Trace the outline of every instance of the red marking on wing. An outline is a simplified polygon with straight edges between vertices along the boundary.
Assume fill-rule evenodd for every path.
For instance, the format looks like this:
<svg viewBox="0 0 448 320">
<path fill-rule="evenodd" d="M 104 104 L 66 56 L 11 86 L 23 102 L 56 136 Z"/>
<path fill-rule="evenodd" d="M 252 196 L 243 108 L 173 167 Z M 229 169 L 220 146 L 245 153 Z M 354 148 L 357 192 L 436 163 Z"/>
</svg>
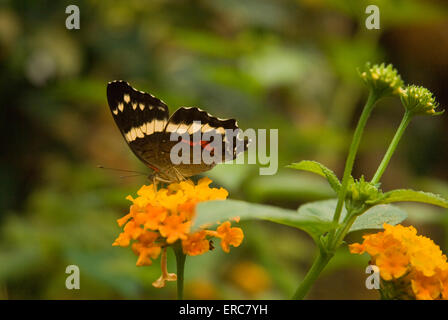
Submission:
<svg viewBox="0 0 448 320">
<path fill-rule="evenodd" d="M 149 167 L 155 171 L 158 172 L 160 171 L 157 167 L 153 166 L 150 164 L 148 164 Z"/>
<path fill-rule="evenodd" d="M 200 144 L 201 148 L 210 151 L 214 150 L 214 148 L 209 146 L 210 142 L 211 141 L 202 141 L 204 140 L 199 141 L 199 143 L 183 139 L 181 141 L 185 143 L 187 143 L 191 146 L 193 146 L 199 144 Z"/>
</svg>

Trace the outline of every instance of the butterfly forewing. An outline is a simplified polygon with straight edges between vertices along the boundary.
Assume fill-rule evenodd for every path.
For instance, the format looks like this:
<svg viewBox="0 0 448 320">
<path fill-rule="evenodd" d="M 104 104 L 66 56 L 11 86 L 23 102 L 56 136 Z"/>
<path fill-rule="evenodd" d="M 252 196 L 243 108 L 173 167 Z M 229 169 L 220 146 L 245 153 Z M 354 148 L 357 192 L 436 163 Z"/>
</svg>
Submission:
<svg viewBox="0 0 448 320">
<path fill-rule="evenodd" d="M 108 84 L 107 91 L 107 96 L 110 109 L 118 127 L 133 152 L 144 162 L 152 167 L 156 166 L 154 157 L 157 153 L 158 141 L 156 133 L 160 134 L 164 131 L 169 115 L 168 107 L 165 103 L 151 95 L 135 89 L 126 82 L 122 81 L 113 81 Z"/>
</svg>

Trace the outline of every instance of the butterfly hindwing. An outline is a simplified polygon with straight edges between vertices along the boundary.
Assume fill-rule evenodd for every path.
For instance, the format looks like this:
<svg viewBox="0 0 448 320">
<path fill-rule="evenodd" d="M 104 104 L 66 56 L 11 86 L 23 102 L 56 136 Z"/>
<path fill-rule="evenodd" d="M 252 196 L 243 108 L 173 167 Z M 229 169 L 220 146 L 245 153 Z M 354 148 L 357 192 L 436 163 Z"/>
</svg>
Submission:
<svg viewBox="0 0 448 320">
<path fill-rule="evenodd" d="M 205 111 L 194 107 L 180 107 L 169 119 L 165 131 L 170 134 L 175 133 L 183 137 L 176 142 L 188 144 L 190 148 L 189 155 L 190 159 L 188 164 L 182 163 L 174 166 L 176 169 L 186 177 L 198 174 L 211 169 L 218 163 L 235 159 L 237 155 L 247 149 L 247 141 L 243 141 L 238 137 L 239 129 L 235 119 L 221 119 L 214 117 Z M 194 146 L 199 144 L 202 150 L 205 148 L 212 157 L 215 151 L 213 147 L 219 144 L 221 152 L 216 162 L 212 163 L 206 163 L 202 160 L 201 163 L 194 163 L 193 155 L 195 150 Z M 215 137 L 219 139 L 217 143 L 213 144 Z M 166 146 L 169 150 L 173 145 L 171 144 Z"/>
</svg>

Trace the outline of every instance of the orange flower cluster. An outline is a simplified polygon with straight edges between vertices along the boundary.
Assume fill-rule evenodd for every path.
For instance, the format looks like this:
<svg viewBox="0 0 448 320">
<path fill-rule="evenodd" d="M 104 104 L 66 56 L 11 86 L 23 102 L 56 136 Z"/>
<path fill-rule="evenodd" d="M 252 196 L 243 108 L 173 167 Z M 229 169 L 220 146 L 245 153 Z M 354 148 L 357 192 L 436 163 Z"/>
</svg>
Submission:
<svg viewBox="0 0 448 320">
<path fill-rule="evenodd" d="M 448 299 L 448 267 L 447 258 L 436 244 L 430 239 L 423 236 L 417 235 L 417 231 L 413 226 L 405 227 L 400 225 L 392 226 L 384 223 L 384 230 L 386 231 L 364 236 L 364 240 L 362 244 L 356 243 L 349 246 L 351 253 L 361 254 L 367 252 L 372 258 L 371 262 L 380 268 L 380 275 L 387 288 L 394 287 L 395 294 L 391 298 L 409 297 L 419 299 L 433 300 L 434 299 Z"/>
<path fill-rule="evenodd" d="M 137 194 L 139 196 L 135 199 L 130 196 L 126 197 L 133 203 L 128 214 L 117 220 L 119 227 L 125 227 L 113 244 L 115 246 L 127 247 L 132 243 L 132 250 L 138 255 L 137 266 L 143 266 L 152 264 L 152 259 L 156 259 L 166 247 L 180 241 L 184 254 L 192 256 L 203 254 L 211 249 L 210 237 L 215 237 L 220 239 L 221 248 L 228 253 L 231 246 L 238 247 L 242 242 L 244 235 L 240 228 L 232 227 L 229 221 L 222 223 L 215 231 L 202 229 L 195 232 L 190 232 L 192 221 L 195 215 L 195 208 L 197 203 L 210 200 L 222 200 L 227 198 L 228 192 L 222 188 L 210 188 L 211 179 L 203 178 L 196 185 L 191 181 L 186 181 L 171 184 L 166 188 L 157 189 L 152 185 L 141 187 Z M 163 270 L 162 278 L 157 281 L 159 287 L 164 285 L 164 280 L 175 280 L 172 275 Z M 162 257 L 167 256 L 162 253 Z"/>
</svg>

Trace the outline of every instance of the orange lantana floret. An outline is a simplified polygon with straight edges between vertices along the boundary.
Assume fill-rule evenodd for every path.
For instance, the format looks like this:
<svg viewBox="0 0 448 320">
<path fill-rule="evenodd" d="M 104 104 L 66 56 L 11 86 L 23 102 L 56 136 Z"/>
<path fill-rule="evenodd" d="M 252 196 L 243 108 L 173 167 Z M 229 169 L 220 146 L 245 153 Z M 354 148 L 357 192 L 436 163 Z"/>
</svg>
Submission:
<svg viewBox="0 0 448 320">
<path fill-rule="evenodd" d="M 217 235 L 215 235 L 221 239 L 221 246 L 223 250 L 223 251 L 228 253 L 230 250 L 230 245 L 237 247 L 240 245 L 244 237 L 243 233 L 241 229 L 236 227 L 231 227 L 231 223 L 228 221 L 226 221 L 219 226 L 216 231 Z"/>
<path fill-rule="evenodd" d="M 157 230 L 160 226 L 167 216 L 167 211 L 165 208 L 159 207 L 155 207 L 149 204 L 146 207 L 146 215 L 144 221 L 142 221 L 145 229 Z"/>
<path fill-rule="evenodd" d="M 138 242 L 134 242 L 132 245 L 132 249 L 135 254 L 139 256 L 136 265 L 139 266 L 151 265 L 152 262 L 151 259 L 157 259 L 161 251 L 161 247 L 155 242 L 158 238 L 158 234 L 154 232 L 144 231 L 138 238 Z"/>
<path fill-rule="evenodd" d="M 178 215 L 171 215 L 166 218 L 163 223 L 159 228 L 160 234 L 166 238 L 166 243 L 171 244 L 175 242 L 175 241 L 179 239 L 183 240 L 187 239 L 187 235 L 190 229 L 191 222 L 185 222 L 182 216 Z"/>
<path fill-rule="evenodd" d="M 193 256 L 200 255 L 210 250 L 210 245 L 209 240 L 206 239 L 206 233 L 203 229 L 201 231 L 190 234 L 187 239 L 183 240 L 182 243 L 183 252 L 189 256 Z"/>
</svg>

